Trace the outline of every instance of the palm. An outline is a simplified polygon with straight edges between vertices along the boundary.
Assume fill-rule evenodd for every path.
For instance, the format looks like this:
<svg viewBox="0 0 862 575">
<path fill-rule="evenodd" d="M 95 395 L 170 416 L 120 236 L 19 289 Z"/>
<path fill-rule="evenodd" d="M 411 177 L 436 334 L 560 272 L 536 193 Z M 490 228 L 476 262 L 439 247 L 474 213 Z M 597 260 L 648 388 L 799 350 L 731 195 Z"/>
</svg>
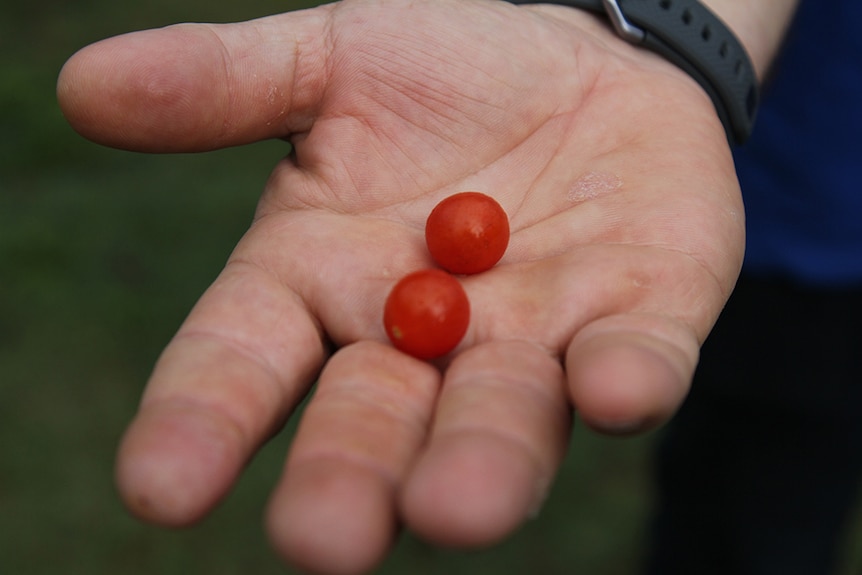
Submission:
<svg viewBox="0 0 862 575">
<path fill-rule="evenodd" d="M 257 36 L 292 28 L 296 41 L 282 47 L 288 96 L 246 114 L 279 122 L 226 118 L 240 127 L 223 144 L 291 133 L 295 154 L 278 166 L 261 201 L 254 224 L 161 359 L 121 453 L 120 483 L 132 508 L 153 520 L 179 524 L 197 518 L 226 491 L 248 456 L 298 402 L 327 358 L 329 341 L 344 349 L 326 363 L 315 398 L 309 406 L 271 510 L 272 537 L 288 556 L 319 569 L 349 572 L 380 558 L 399 512 L 420 533 L 449 544 L 481 544 L 503 535 L 523 518 L 551 479 L 566 444 L 571 402 L 594 427 L 620 431 L 667 417 L 682 398 L 702 341 L 730 291 L 741 259 L 741 207 L 724 136 L 706 97 L 673 67 L 618 42 L 600 24 L 574 10 L 545 8 L 533 13 L 501 3 L 356 1 L 257 23 Z M 423 222 L 437 200 L 468 188 L 491 193 L 507 208 L 513 232 L 508 253 L 495 269 L 463 280 L 473 308 L 470 330 L 444 376 L 383 344 L 382 307 L 388 290 L 401 275 L 431 264 L 423 245 Z M 203 148 L 200 138 L 162 144 L 158 127 L 120 134 L 112 116 L 78 129 L 107 143 L 144 149 Z"/>
<path fill-rule="evenodd" d="M 706 186 L 704 182 L 727 181 L 728 163 L 711 166 L 699 158 L 722 154 L 720 137 L 680 139 L 676 134 L 698 118 L 657 116 L 678 88 L 673 84 L 621 109 L 617 100 L 639 91 L 653 70 L 633 67 L 599 73 L 610 55 L 590 41 L 561 32 L 534 54 L 524 54 L 522 39 L 540 35 L 510 16 L 493 22 L 488 14 L 461 29 L 448 25 L 455 17 L 435 6 L 422 15 L 363 10 L 367 23 L 341 32 L 338 24 L 351 18 L 357 7 L 334 13 L 331 78 L 311 129 L 294 137 L 297 157 L 279 167 L 260 208 L 261 215 L 239 255 L 246 259 L 273 258 L 264 264 L 306 299 L 327 302 L 317 312 L 329 336 L 341 345 L 364 339 L 381 339 L 380 311 L 387 289 L 400 275 L 431 264 L 423 248 L 422 227 L 433 205 L 447 195 L 470 188 L 493 194 L 505 205 L 513 224 L 512 245 L 499 270 L 465 282 L 476 292 L 477 318 L 466 345 L 496 339 L 528 339 L 560 354 L 582 323 L 612 310 L 645 312 L 668 309 L 668 302 L 690 301 L 679 308 L 692 308 L 710 292 L 719 304 L 727 283 L 715 281 L 739 264 L 738 223 L 731 216 L 740 210 L 731 178 L 726 190 Z M 716 309 L 687 309 L 682 316 L 703 336 Z M 392 42 L 410 16 L 426 22 L 406 46 Z M 727 214 L 726 227 L 702 228 L 718 209 Z M 484 71 L 516 69 L 507 82 Z M 533 303 L 538 297 L 548 313 L 537 317 Z M 707 100 L 699 112 L 714 116 Z M 567 56 L 581 47 L 579 60 Z M 608 278 L 627 278 L 627 286 Z M 295 289 L 293 277 L 305 284 Z M 674 133 L 675 143 L 662 137 Z"/>
</svg>

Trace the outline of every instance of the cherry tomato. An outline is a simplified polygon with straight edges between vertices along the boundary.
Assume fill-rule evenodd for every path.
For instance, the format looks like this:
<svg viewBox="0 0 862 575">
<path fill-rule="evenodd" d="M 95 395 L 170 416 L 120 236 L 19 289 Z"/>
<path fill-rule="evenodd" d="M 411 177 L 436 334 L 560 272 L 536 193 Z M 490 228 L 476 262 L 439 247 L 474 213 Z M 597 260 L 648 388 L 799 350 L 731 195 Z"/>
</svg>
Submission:
<svg viewBox="0 0 862 575">
<path fill-rule="evenodd" d="M 427 247 L 432 257 L 439 266 L 453 274 L 473 274 L 488 270 L 501 259 L 508 245 L 510 231 L 508 218 L 502 207 L 491 197 L 478 192 L 462 192 L 444 199 L 433 209 L 426 222 L 425 233 Z"/>
<path fill-rule="evenodd" d="M 395 285 L 385 302 L 383 322 L 388 336 L 396 348 L 419 359 L 432 359 L 446 354 L 456 347 L 466 332 L 470 316 L 470 307 L 466 293 L 458 280 L 450 274 L 438 269 L 426 269 L 408 274 Z"/>
</svg>

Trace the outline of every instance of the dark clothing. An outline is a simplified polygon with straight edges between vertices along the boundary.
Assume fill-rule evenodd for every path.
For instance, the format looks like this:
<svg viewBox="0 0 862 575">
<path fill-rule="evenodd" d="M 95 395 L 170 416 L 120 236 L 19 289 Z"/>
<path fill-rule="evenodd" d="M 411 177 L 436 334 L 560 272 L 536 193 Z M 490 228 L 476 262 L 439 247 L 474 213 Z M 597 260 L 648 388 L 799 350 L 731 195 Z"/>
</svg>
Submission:
<svg viewBox="0 0 862 575">
<path fill-rule="evenodd" d="M 862 474 L 862 290 L 814 290 L 795 287 L 784 282 L 742 279 L 704 348 L 692 392 L 663 437 L 657 457 L 658 505 L 649 575 L 825 575 L 832 572 Z"/>
<path fill-rule="evenodd" d="M 839 548 L 862 481 L 862 142 L 862 36 L 856 29 L 862 21 L 862 4 L 859 0 L 803 1 L 769 86 L 750 142 L 735 152 L 747 217 L 747 251 L 741 280 L 703 349 L 691 394 L 663 434 L 656 463 L 658 497 L 648 574 L 653 575 L 823 575 L 834 572 Z"/>
</svg>

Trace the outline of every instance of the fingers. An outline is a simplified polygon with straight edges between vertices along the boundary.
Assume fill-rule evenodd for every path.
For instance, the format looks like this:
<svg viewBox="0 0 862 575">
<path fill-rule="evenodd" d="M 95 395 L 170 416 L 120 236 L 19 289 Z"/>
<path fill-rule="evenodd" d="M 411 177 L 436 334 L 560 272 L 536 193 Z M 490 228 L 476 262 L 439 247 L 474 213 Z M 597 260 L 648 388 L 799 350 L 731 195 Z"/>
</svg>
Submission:
<svg viewBox="0 0 862 575">
<path fill-rule="evenodd" d="M 464 547 L 489 545 L 508 534 L 539 507 L 564 454 L 570 429 L 570 413 L 565 396 L 563 371 L 557 360 L 531 344 L 512 342 L 488 344 L 472 348 L 457 357 L 448 369 L 426 449 L 415 465 L 401 495 L 402 514 L 409 527 L 425 538 L 442 545 Z"/>
<path fill-rule="evenodd" d="M 263 272 L 244 264 L 231 264 L 205 294 L 157 364 L 143 398 L 140 410 L 128 429 L 119 449 L 116 472 L 118 488 L 130 511 L 145 519 L 167 525 L 183 525 L 199 519 L 225 494 L 252 453 L 273 432 L 302 397 L 323 360 L 323 346 L 319 333 L 301 304 Z"/>
<path fill-rule="evenodd" d="M 101 41 L 79 51 L 66 63 L 58 79 L 58 100 L 71 125 L 87 138 L 114 147 L 155 152 L 202 151 L 274 137 L 281 137 L 308 126 L 325 84 L 325 25 L 329 7 L 281 15 L 238 24 L 218 25 L 190 24 L 132 33 Z"/>
<path fill-rule="evenodd" d="M 269 532 L 274 545 L 288 561 L 318 573 L 346 574 L 366 572 L 382 559 L 396 534 L 396 493 L 425 439 L 440 383 L 440 373 L 428 364 L 409 357 L 383 344 L 366 341 L 344 348 L 331 359 L 322 373 L 314 397 L 305 411 L 288 459 L 283 477 L 270 502 L 268 517 Z"/>
<path fill-rule="evenodd" d="M 680 405 L 688 391 L 699 354 L 699 343 L 695 332 L 686 325 L 663 316 L 648 314 L 625 314 L 606 317 L 593 322 L 578 332 L 568 348 L 565 359 L 570 395 L 580 417 L 591 427 L 602 432 L 614 434 L 626 434 L 647 430 L 668 419 Z"/>
<path fill-rule="evenodd" d="M 439 372 L 430 365 L 408 357 L 381 343 L 363 342 L 342 349 L 327 364 L 295 438 L 283 475 L 270 503 L 267 525 L 274 545 L 288 561 L 318 573 L 346 574 L 366 572 L 385 556 L 397 532 L 399 515 L 413 530 L 435 542 L 455 546 L 487 545 L 507 534 L 537 509 L 563 456 L 569 432 L 570 413 L 566 402 L 562 369 L 558 362 L 538 348 L 526 343 L 496 343 L 473 348 L 458 356 L 448 369 L 442 392 Z"/>
</svg>

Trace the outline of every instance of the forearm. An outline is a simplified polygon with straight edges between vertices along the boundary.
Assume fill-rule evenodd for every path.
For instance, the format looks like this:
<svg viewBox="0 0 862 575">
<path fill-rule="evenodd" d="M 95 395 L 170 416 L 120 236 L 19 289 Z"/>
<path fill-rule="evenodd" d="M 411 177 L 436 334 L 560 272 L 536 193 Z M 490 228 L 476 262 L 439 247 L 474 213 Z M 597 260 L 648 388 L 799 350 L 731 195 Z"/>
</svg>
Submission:
<svg viewBox="0 0 862 575">
<path fill-rule="evenodd" d="M 798 4 L 798 0 L 700 0 L 729 26 L 745 47 L 753 63 L 758 78 L 762 81 L 780 47 L 784 36 Z"/>
</svg>

